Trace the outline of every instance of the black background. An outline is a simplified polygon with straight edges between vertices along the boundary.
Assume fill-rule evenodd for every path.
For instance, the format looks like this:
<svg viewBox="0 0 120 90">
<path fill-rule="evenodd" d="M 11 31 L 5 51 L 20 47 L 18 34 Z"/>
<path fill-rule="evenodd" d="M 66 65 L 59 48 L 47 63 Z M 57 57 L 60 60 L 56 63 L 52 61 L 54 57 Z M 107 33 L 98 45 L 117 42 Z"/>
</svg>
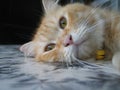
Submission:
<svg viewBox="0 0 120 90">
<path fill-rule="evenodd" d="M 41 19 L 41 17 L 43 13 L 43 7 L 41 3 L 43 2 L 40 0 L 0 0 L 0 44 L 22 44 L 26 42 L 30 41 Z M 60 0 L 60 4 L 64 5 L 65 4 L 69 2 L 69 0 Z"/>
</svg>

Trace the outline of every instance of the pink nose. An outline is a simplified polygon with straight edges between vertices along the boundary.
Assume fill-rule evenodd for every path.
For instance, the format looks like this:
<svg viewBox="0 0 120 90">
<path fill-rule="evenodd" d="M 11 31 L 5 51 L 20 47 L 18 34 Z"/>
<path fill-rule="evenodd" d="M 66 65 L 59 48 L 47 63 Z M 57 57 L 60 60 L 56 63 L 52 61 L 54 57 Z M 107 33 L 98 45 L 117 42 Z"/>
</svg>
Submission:
<svg viewBox="0 0 120 90">
<path fill-rule="evenodd" d="M 70 35 L 66 36 L 66 37 L 63 44 L 64 44 L 65 48 L 66 47 L 73 44 L 73 40 L 72 35 Z"/>
</svg>

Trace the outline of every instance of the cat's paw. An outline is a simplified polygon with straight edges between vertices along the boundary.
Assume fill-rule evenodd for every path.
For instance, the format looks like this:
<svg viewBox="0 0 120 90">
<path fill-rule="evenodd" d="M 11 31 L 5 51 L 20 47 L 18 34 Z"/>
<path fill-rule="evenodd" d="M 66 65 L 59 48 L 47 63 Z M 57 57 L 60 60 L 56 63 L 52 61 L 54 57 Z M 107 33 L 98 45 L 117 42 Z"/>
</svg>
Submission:
<svg viewBox="0 0 120 90">
<path fill-rule="evenodd" d="M 112 63 L 115 68 L 120 71 L 120 52 L 116 52 L 118 53 L 115 53 L 112 59 Z"/>
</svg>

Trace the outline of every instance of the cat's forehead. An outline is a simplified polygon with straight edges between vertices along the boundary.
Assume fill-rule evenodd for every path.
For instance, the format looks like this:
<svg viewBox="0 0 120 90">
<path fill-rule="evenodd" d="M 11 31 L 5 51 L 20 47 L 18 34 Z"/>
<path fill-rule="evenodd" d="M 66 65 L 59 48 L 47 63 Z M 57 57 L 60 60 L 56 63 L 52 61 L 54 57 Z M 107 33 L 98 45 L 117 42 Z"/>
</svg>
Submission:
<svg viewBox="0 0 120 90">
<path fill-rule="evenodd" d="M 39 36 L 39 39 L 42 39 L 42 41 L 46 41 L 47 42 L 53 40 L 55 41 L 58 36 L 60 32 L 59 21 L 62 16 L 66 17 L 67 19 L 68 24 L 69 28 L 73 26 L 74 26 L 74 25 L 78 19 L 79 17 L 84 16 L 82 12 L 83 12 L 85 11 L 87 7 L 83 6 L 85 5 L 79 4 L 71 4 L 66 6 L 56 9 L 48 13 L 46 13 L 43 19 L 40 27 L 38 28 L 37 37 Z M 54 34 L 54 38 L 53 36 Z"/>
<path fill-rule="evenodd" d="M 57 28 L 56 25 L 53 25 L 56 23 L 52 22 L 45 22 L 47 23 L 42 23 L 40 27 L 38 29 L 36 34 L 34 38 L 34 40 L 41 42 L 45 44 L 51 42 L 56 41 L 56 39 L 58 35 L 58 33 L 59 33 Z"/>
<path fill-rule="evenodd" d="M 45 14 L 45 16 L 43 20 L 44 20 L 46 24 L 47 21 L 47 23 L 51 22 L 50 23 L 52 22 L 53 24 L 53 22 L 57 24 L 60 18 L 63 16 L 67 18 L 77 18 L 76 15 L 78 15 L 78 17 L 85 17 L 83 16 L 87 15 L 87 12 L 88 14 L 91 8 L 88 7 L 82 4 L 76 4 L 78 3 L 74 4 L 69 4 L 65 6 L 63 6 L 50 12 Z M 73 17 L 74 16 L 76 17 Z"/>
</svg>

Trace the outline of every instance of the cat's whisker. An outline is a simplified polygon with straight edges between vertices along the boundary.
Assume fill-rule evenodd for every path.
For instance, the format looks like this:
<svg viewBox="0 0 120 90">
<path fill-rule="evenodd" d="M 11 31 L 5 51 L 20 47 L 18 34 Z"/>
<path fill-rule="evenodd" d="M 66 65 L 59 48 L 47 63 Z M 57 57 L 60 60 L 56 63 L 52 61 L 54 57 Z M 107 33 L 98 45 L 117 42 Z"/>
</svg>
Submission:
<svg viewBox="0 0 120 90">
<path fill-rule="evenodd" d="M 69 53 L 70 51 L 69 58 L 69 64 L 72 65 L 72 58 L 71 57 L 73 49 L 71 47 L 70 49 Z"/>
<path fill-rule="evenodd" d="M 97 11 L 97 9 L 101 8 L 103 4 L 105 4 L 105 2 L 104 2 L 95 7 L 97 7 L 91 10 L 92 12 L 90 13 L 88 16 L 90 16 L 90 14 L 93 15 Z M 106 10 L 107 8 L 110 8 L 115 5 L 115 3 L 113 3 L 106 7 L 102 8 L 103 11 Z M 90 19 L 90 17 L 88 17 L 88 19 L 87 20 L 89 20 Z M 92 10 L 93 10 L 93 11 Z"/>
<path fill-rule="evenodd" d="M 80 39 L 83 38 L 84 35 L 86 34 L 87 30 L 85 27 L 82 33 L 78 33 L 78 35 Z"/>
<path fill-rule="evenodd" d="M 90 31 L 88 32 L 90 32 L 96 29 L 92 29 L 99 25 L 105 22 L 103 21 L 99 21 L 99 22 L 90 27 L 89 28 L 89 29 L 84 28 L 83 30 L 79 30 L 83 33 L 78 33 L 80 39 L 81 38 L 86 34 L 86 32 Z"/>
<path fill-rule="evenodd" d="M 80 34 L 83 33 L 86 27 L 83 25 L 81 27 L 80 25 L 78 32 L 76 33 Z"/>
<path fill-rule="evenodd" d="M 87 29 L 87 32 L 91 32 L 92 31 L 97 29 L 94 29 L 95 27 L 105 22 L 103 21 L 99 21 L 99 22 L 88 28 L 90 29 Z"/>
<path fill-rule="evenodd" d="M 79 38 L 81 38 L 87 31 L 86 32 L 86 27 L 84 26 L 80 26 L 77 31 L 78 32 L 76 32 Z"/>
<path fill-rule="evenodd" d="M 106 6 L 106 4 L 104 8 L 104 4 L 108 1 L 104 0 L 106 1 L 103 1 L 99 4 L 97 6 L 91 5 L 95 8 L 102 8 L 102 10 L 108 9 L 111 8 L 117 4 L 115 3 L 109 3 L 111 4 Z M 107 0 L 109 1 L 111 0 Z M 95 5 L 96 5 L 96 4 L 95 3 Z"/>
<path fill-rule="evenodd" d="M 83 34 L 84 36 L 87 31 L 86 29 L 80 34 L 78 34 L 81 39 L 83 36 Z"/>
<path fill-rule="evenodd" d="M 77 28 L 76 33 L 81 33 L 83 31 L 79 30 L 82 28 L 78 27 L 78 30 Z M 82 27 L 82 26 L 81 25 L 81 27 Z"/>
<path fill-rule="evenodd" d="M 89 68 L 90 67 L 92 66 L 92 68 L 96 67 L 100 68 L 100 65 L 99 65 L 92 63 L 91 63 L 78 59 L 73 55 L 73 59 L 77 61 L 80 65 L 83 65 L 83 68 L 86 64 Z M 104 67 L 103 65 L 102 67 Z"/>
<path fill-rule="evenodd" d="M 107 10 L 111 8 L 117 4 L 115 3 L 111 3 L 110 5 L 106 6 L 103 8 L 101 9 L 103 10 Z M 104 3 L 103 2 L 103 4 L 104 4 Z"/>
<path fill-rule="evenodd" d="M 86 18 L 85 21 L 83 21 L 82 25 L 85 26 L 89 23 L 89 20 L 94 13 L 96 12 L 97 8 L 93 9 L 92 9 Z"/>
<path fill-rule="evenodd" d="M 70 59 L 69 55 L 67 58 L 68 64 L 69 65 L 71 65 Z"/>
<path fill-rule="evenodd" d="M 97 10 L 97 9 L 101 8 L 104 3 L 105 5 L 105 2 L 102 3 L 97 6 L 95 7 L 97 8 L 92 9 L 90 13 L 87 17 L 87 18 L 84 22 L 85 24 L 83 25 L 87 25 L 89 20 L 92 14 L 93 15 Z M 116 4 L 114 3 L 110 4 L 109 6 L 102 8 L 103 11 L 109 8 L 110 8 Z"/>
<path fill-rule="evenodd" d="M 68 51 L 63 51 L 65 52 L 64 57 L 66 57 L 68 53 L 66 52 Z"/>
<path fill-rule="evenodd" d="M 76 33 L 79 33 L 79 37 L 81 34 L 82 33 L 84 32 L 82 31 L 86 32 L 85 29 L 87 28 L 85 26 L 87 25 L 90 18 L 96 11 L 99 7 L 95 7 L 97 8 L 92 9 L 90 13 L 88 15 L 85 21 L 81 21 L 83 22 L 80 26 Z M 82 30 L 81 31 L 81 29 L 82 29 Z M 82 34 L 82 36 L 83 36 L 83 35 Z"/>
<path fill-rule="evenodd" d="M 74 54 L 72 53 L 70 57 L 71 61 L 72 68 L 74 63 L 72 62 L 74 62 L 73 59 Z"/>
<path fill-rule="evenodd" d="M 68 60 L 66 60 L 68 63 L 68 65 L 71 65 L 70 55 L 71 55 L 69 52 L 66 59 Z"/>
<path fill-rule="evenodd" d="M 72 56 L 72 57 L 75 63 L 75 60 L 79 65 L 80 67 L 84 67 L 84 63 L 83 63 L 73 55 Z"/>
<path fill-rule="evenodd" d="M 70 66 L 68 65 L 72 66 L 72 58 L 71 57 L 73 48 L 72 47 L 69 47 L 65 48 L 65 49 L 64 53 L 65 51 L 64 55 L 65 61 L 67 66 Z"/>
<path fill-rule="evenodd" d="M 97 6 L 93 9 L 91 9 L 91 10 L 87 17 L 85 21 L 83 21 L 82 25 L 85 26 L 89 23 L 89 20 L 93 14 L 97 11 L 97 9 L 101 8 L 105 2 L 103 2 Z M 114 5 L 116 4 L 114 3 L 113 3 L 107 7 L 103 8 L 104 11 L 106 8 L 109 8 L 113 6 Z"/>
<path fill-rule="evenodd" d="M 91 17 L 97 10 L 97 9 L 102 7 L 102 5 L 106 2 L 104 2 L 100 4 L 99 5 L 92 9 L 91 10 L 88 14 L 88 17 L 87 15 L 85 22 L 83 18 L 83 20 L 82 23 L 83 21 L 82 25 L 84 26 L 85 24 L 85 26 L 90 22 L 88 22 Z"/>
<path fill-rule="evenodd" d="M 69 57 L 69 64 L 72 68 L 73 67 L 72 60 L 71 62 L 71 57 Z M 71 56 L 71 55 L 70 54 L 70 56 Z"/>
<path fill-rule="evenodd" d="M 68 69 L 69 66 L 68 61 L 68 53 L 65 49 L 65 54 L 64 55 L 65 61 L 64 61 Z"/>
<path fill-rule="evenodd" d="M 69 68 L 69 64 L 67 60 L 65 60 L 67 68 Z"/>
<path fill-rule="evenodd" d="M 86 27 L 85 26 L 87 25 L 90 18 L 97 10 L 99 7 L 97 7 L 93 9 L 92 8 L 91 12 L 90 12 L 85 20 L 86 21 L 81 21 L 83 22 L 80 26 L 79 28 L 81 28 L 77 30 L 78 32 L 77 33 L 81 34 L 82 31 L 83 33 L 83 29 L 84 31 Z M 82 29 L 82 30 L 81 31 L 81 29 Z"/>
<path fill-rule="evenodd" d="M 91 6 L 96 7 L 100 7 L 104 5 L 105 3 L 109 1 L 110 0 L 106 0 L 102 1 L 104 0 L 100 1 L 101 0 L 97 1 L 96 1 L 91 4 Z M 99 2 L 99 3 L 98 4 L 98 2 Z"/>
</svg>

